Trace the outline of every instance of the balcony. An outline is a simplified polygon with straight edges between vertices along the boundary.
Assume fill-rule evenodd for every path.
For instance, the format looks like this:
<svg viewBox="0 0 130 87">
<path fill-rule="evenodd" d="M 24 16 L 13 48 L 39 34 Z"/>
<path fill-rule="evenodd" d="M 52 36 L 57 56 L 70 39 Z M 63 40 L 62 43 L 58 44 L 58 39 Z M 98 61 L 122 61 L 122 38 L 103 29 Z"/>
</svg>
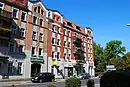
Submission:
<svg viewBox="0 0 130 87">
<path fill-rule="evenodd" d="M 79 44 L 83 43 L 82 42 L 81 38 L 75 37 L 73 37 L 74 43 Z"/>
<path fill-rule="evenodd" d="M 0 26 L 0 38 L 5 39 L 9 39 L 10 35 L 10 32 L 8 28 L 1 28 Z"/>
<path fill-rule="evenodd" d="M 12 13 L 4 10 L 0 9 L 0 16 L 7 18 L 12 18 Z"/>
<path fill-rule="evenodd" d="M 9 44 L 9 40 L 8 39 L 1 38 L 1 36 L 0 36 L 0 49 L 5 50 L 5 48 L 4 47 L 8 47 Z M 4 48 L 4 49 L 2 49 L 2 48 Z M 7 51 L 4 51 L 7 52 Z M 1 47 L 3 47 L 1 48 Z M 0 51 L 1 51 L 1 50 Z"/>
</svg>

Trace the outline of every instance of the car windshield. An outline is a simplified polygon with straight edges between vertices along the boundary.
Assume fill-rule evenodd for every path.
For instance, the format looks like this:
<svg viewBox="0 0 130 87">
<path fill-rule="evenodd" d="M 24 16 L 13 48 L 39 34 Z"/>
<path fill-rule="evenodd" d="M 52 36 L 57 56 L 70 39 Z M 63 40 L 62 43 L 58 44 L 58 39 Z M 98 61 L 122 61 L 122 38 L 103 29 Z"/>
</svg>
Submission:
<svg viewBox="0 0 130 87">
<path fill-rule="evenodd" d="M 42 76 L 43 73 L 40 73 L 35 76 Z"/>
</svg>

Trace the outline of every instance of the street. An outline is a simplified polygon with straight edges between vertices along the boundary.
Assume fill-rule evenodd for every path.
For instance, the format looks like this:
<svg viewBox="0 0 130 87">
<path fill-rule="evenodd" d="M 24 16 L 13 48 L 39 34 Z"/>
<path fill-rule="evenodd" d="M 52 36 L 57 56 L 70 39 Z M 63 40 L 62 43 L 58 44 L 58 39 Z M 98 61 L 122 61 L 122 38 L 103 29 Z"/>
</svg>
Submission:
<svg viewBox="0 0 130 87">
<path fill-rule="evenodd" d="M 65 81 L 60 81 L 62 82 L 52 82 L 38 83 L 30 83 L 32 82 L 18 84 L 14 84 L 14 86 L 15 87 L 47 87 L 48 84 L 52 84 L 56 86 L 57 87 L 65 87 Z M 86 87 L 86 80 L 81 80 L 81 87 Z M 5 85 L 7 84 L 3 85 L 4 86 L 0 85 L 0 87 L 14 87 L 12 86 L 13 84 L 9 84 Z M 94 78 L 95 84 L 99 84 L 99 80 L 100 81 L 98 78 Z M 100 86 L 95 86 L 98 87 Z"/>
</svg>

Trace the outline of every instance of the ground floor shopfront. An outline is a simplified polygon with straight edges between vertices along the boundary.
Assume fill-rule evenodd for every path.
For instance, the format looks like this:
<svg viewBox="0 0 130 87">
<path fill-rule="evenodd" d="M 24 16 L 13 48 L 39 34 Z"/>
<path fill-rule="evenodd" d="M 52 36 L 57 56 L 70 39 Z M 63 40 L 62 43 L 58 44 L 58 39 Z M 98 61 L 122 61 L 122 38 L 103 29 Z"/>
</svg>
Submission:
<svg viewBox="0 0 130 87">
<path fill-rule="evenodd" d="M 5 56 L 1 55 L 0 58 L 0 79 L 28 79 L 37 74 L 43 72 L 51 72 L 55 74 L 56 78 L 69 77 L 76 75 L 74 76 L 76 76 L 80 74 L 85 72 L 86 73 L 90 73 L 90 75 L 94 76 L 94 68 L 89 66 L 87 63 L 79 65 L 76 65 L 76 62 L 74 60 L 70 61 L 68 61 L 61 59 L 59 60 L 53 59 L 50 57 L 49 56 L 47 60 L 47 55 L 48 54 L 44 53 L 43 57 L 32 57 L 30 54 L 32 53 L 29 51 L 25 51 L 25 54 L 19 54 L 17 53 L 9 54 Z"/>
</svg>

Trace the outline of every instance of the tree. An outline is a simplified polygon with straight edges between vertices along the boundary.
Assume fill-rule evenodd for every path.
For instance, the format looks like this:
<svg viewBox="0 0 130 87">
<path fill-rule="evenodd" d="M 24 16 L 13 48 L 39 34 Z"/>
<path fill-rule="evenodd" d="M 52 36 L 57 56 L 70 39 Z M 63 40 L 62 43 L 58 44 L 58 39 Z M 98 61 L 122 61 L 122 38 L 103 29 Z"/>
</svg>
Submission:
<svg viewBox="0 0 130 87">
<path fill-rule="evenodd" d="M 94 61 L 96 69 L 95 67 L 95 69 L 96 73 L 103 72 L 105 68 L 105 61 L 104 63 L 105 59 L 104 61 L 103 51 L 103 47 L 100 46 L 102 45 L 94 43 Z"/>
<path fill-rule="evenodd" d="M 122 57 L 123 59 L 125 64 L 125 68 L 130 67 L 130 52 L 128 52 Z"/>
<path fill-rule="evenodd" d="M 105 60 L 106 60 L 108 65 L 109 61 L 110 60 L 114 58 L 117 58 L 123 55 L 124 55 L 124 53 L 126 50 L 124 46 L 122 46 L 122 42 L 118 40 L 113 40 L 107 43 L 105 48 L 104 51 Z"/>
<path fill-rule="evenodd" d="M 110 64 L 116 65 L 115 66 L 117 70 L 121 70 L 127 68 L 129 68 L 130 66 L 130 52 L 127 53 L 123 56 L 122 57 L 114 58 L 109 61 L 109 65 Z"/>
<path fill-rule="evenodd" d="M 115 65 L 116 70 L 120 70 L 125 69 L 126 64 L 125 63 L 123 58 L 121 57 L 117 58 L 114 58 L 109 60 L 109 65 Z"/>
</svg>

